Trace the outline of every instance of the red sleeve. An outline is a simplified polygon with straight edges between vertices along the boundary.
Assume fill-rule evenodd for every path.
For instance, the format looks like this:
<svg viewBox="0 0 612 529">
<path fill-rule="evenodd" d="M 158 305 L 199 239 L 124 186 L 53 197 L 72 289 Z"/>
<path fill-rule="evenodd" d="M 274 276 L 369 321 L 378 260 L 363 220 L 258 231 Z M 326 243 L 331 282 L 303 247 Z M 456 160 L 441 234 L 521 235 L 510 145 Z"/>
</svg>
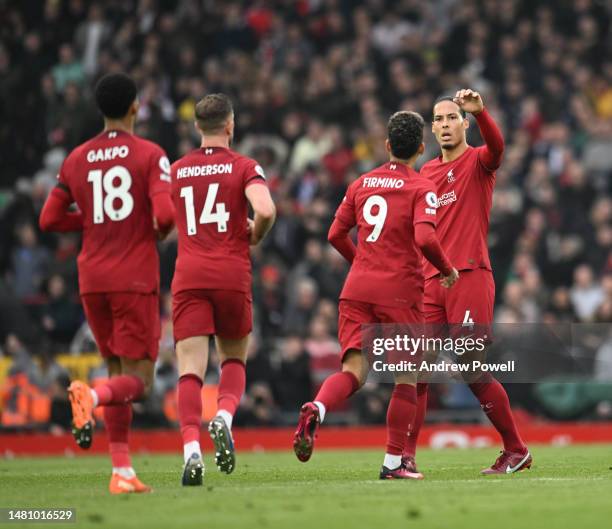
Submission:
<svg viewBox="0 0 612 529">
<path fill-rule="evenodd" d="M 336 219 L 340 219 L 345 224 L 349 225 L 349 231 L 356 223 L 355 209 L 354 198 L 354 186 L 352 183 L 348 188 L 342 202 L 336 211 L 335 216 Z"/>
<path fill-rule="evenodd" d="M 430 262 L 444 275 L 449 275 L 452 270 L 452 266 L 440 244 L 433 225 L 422 221 L 414 226 L 415 242 L 422 252 L 426 259 Z"/>
<path fill-rule="evenodd" d="M 243 172 L 243 181 L 244 189 L 253 184 L 260 184 L 267 185 L 265 173 L 262 167 L 254 160 L 248 159 Z"/>
<path fill-rule="evenodd" d="M 356 252 L 356 247 L 349 235 L 352 226 L 346 223 L 341 218 L 336 217 L 331 226 L 328 235 L 328 240 L 333 247 L 350 263 L 353 262 Z"/>
<path fill-rule="evenodd" d="M 413 223 L 415 226 L 419 223 L 429 223 L 436 227 L 437 196 L 435 192 L 433 183 L 429 181 L 424 181 L 417 191 L 413 209 Z"/>
<path fill-rule="evenodd" d="M 170 194 L 163 192 L 155 194 L 152 198 L 153 215 L 156 221 L 158 230 L 162 235 L 168 234 L 174 225 L 174 220 L 175 212 L 173 203 Z"/>
<path fill-rule="evenodd" d="M 39 225 L 42 231 L 53 231 L 62 232 L 81 231 L 83 228 L 83 216 L 81 211 L 69 212 L 68 209 L 72 202 L 72 198 L 67 187 L 60 182 L 52 191 L 48 197 L 42 209 L 39 220 Z"/>
<path fill-rule="evenodd" d="M 149 187 L 149 197 L 152 199 L 157 193 L 165 193 L 170 195 L 171 189 L 170 163 L 163 149 L 157 146 L 156 145 L 151 154 L 149 165 L 148 183 Z"/>
<path fill-rule="evenodd" d="M 480 113 L 475 116 L 477 122 L 483 139 L 485 141 L 485 145 L 478 148 L 478 154 L 480 162 L 489 172 L 493 172 L 501 165 L 504 149 L 504 140 L 501 131 L 485 107 Z"/>
</svg>

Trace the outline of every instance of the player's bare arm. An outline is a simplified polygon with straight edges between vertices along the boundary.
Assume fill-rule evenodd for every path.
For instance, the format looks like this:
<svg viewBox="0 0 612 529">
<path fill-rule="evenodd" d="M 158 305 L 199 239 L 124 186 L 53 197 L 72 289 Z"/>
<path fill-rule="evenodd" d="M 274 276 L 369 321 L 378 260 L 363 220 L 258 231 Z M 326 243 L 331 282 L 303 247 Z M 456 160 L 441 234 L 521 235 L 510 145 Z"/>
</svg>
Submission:
<svg viewBox="0 0 612 529">
<path fill-rule="evenodd" d="M 260 243 L 273 226 L 276 216 L 276 209 L 268 188 L 263 185 L 250 185 L 245 189 L 245 194 L 254 212 L 254 218 L 252 227 L 250 231 L 250 245 L 256 245 Z"/>
</svg>

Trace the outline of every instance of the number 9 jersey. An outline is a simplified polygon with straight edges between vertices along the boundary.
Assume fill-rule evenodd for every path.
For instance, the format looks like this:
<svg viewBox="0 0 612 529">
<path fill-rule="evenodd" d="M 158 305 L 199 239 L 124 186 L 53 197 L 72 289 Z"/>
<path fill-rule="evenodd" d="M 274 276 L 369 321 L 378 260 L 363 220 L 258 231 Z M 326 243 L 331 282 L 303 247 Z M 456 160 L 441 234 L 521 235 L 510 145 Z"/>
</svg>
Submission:
<svg viewBox="0 0 612 529">
<path fill-rule="evenodd" d="M 266 184 L 263 170 L 255 161 L 224 147 L 209 147 L 195 149 L 174 163 L 171 170 L 172 184 L 172 196 L 176 212 L 176 225 L 178 232 L 178 253 L 172 287 L 173 296 L 182 291 L 204 289 L 227 290 L 250 293 L 252 286 L 251 266 L 247 226 L 248 204 L 245 192 L 246 187 L 253 184 Z"/>
<path fill-rule="evenodd" d="M 159 193 L 170 193 L 170 165 L 165 153 L 158 145 L 124 131 L 109 130 L 100 134 L 73 150 L 65 160 L 58 175 L 58 186 L 66 191 L 77 204 L 83 215 L 83 237 L 82 248 L 78 258 L 80 294 L 119 292 L 154 293 L 159 292 L 159 260 L 156 244 L 157 240 L 153 222 L 152 197 Z"/>
<path fill-rule="evenodd" d="M 422 269 L 422 255 L 415 242 L 414 225 L 421 222 L 436 224 L 437 199 L 433 183 L 422 177 L 415 171 L 400 163 L 389 162 L 360 177 L 349 186 L 344 199 L 336 213 L 336 217 L 348 227 L 358 226 L 358 241 L 356 254 L 339 299 L 398 308 L 422 307 L 424 280 Z"/>
</svg>

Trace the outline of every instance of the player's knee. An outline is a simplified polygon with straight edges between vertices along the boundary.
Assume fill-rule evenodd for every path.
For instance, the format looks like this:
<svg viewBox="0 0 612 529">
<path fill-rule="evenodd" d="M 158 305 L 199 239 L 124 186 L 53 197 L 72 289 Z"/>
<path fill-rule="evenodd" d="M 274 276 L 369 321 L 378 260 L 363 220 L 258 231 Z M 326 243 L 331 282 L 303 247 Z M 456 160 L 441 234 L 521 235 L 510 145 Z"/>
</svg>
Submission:
<svg viewBox="0 0 612 529">
<path fill-rule="evenodd" d="M 368 365 L 360 351 L 348 351 L 343 360 L 342 367 L 342 371 L 352 373 L 358 381 L 360 387 L 364 386 L 369 370 Z"/>
</svg>

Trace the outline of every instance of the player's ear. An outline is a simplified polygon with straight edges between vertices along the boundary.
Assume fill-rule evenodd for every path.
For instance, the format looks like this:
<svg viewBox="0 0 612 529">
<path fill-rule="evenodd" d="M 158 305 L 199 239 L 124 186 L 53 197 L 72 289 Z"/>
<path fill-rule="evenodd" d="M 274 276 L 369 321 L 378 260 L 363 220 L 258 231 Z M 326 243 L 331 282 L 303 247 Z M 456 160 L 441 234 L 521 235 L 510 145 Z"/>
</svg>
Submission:
<svg viewBox="0 0 612 529">
<path fill-rule="evenodd" d="M 425 150 L 425 145 L 422 141 L 418 148 L 417 152 L 419 156 L 423 154 Z"/>
<path fill-rule="evenodd" d="M 232 113 L 228 119 L 226 125 L 225 130 L 227 135 L 232 136 L 233 136 L 235 123 L 234 120 L 234 114 Z"/>
<path fill-rule="evenodd" d="M 139 102 L 137 98 L 136 97 L 130 106 L 128 113 L 130 115 L 137 115 L 139 107 Z"/>
<path fill-rule="evenodd" d="M 391 153 L 391 145 L 388 139 L 386 139 L 385 142 L 385 148 L 388 153 Z"/>
<path fill-rule="evenodd" d="M 468 129 L 470 125 L 469 119 L 466 116 L 463 120 L 463 123 L 464 129 Z"/>
</svg>

